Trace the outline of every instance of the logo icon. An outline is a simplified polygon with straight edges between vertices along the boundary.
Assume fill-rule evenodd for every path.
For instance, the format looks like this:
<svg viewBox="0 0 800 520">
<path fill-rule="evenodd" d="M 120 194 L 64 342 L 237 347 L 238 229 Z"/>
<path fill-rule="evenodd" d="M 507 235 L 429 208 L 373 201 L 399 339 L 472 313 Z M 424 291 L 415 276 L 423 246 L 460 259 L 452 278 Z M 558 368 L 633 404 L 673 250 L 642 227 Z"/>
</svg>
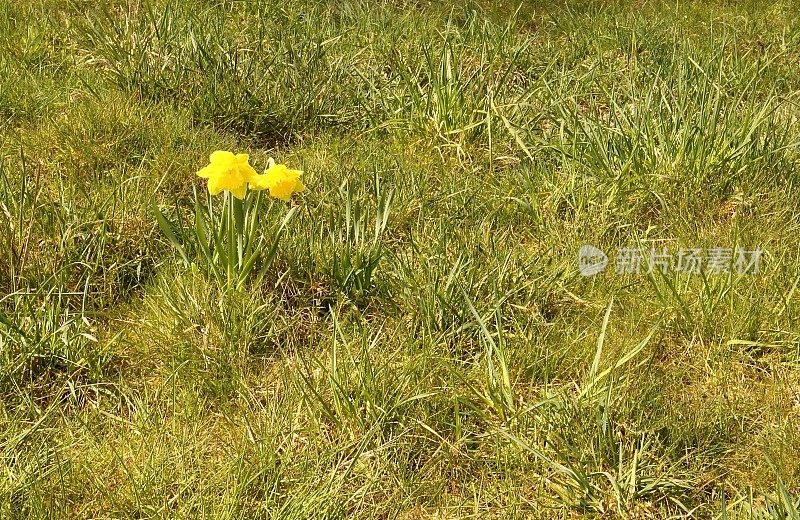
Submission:
<svg viewBox="0 0 800 520">
<path fill-rule="evenodd" d="M 580 247 L 578 254 L 578 261 L 579 271 L 582 276 L 589 277 L 601 272 L 608 266 L 608 256 L 601 250 L 591 245 L 586 244 Z"/>
</svg>

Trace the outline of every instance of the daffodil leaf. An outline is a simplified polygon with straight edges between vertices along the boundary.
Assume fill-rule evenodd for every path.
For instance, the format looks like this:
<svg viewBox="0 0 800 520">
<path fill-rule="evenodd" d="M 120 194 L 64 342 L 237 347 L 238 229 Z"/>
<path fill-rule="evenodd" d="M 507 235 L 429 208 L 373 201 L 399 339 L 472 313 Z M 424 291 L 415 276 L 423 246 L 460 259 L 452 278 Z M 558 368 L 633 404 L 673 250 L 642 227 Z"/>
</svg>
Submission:
<svg viewBox="0 0 800 520">
<path fill-rule="evenodd" d="M 171 225 L 164 216 L 154 201 L 151 205 L 151 210 L 154 215 L 161 230 L 175 249 L 176 249 L 187 266 L 190 263 L 183 247 L 174 232 Z"/>
</svg>

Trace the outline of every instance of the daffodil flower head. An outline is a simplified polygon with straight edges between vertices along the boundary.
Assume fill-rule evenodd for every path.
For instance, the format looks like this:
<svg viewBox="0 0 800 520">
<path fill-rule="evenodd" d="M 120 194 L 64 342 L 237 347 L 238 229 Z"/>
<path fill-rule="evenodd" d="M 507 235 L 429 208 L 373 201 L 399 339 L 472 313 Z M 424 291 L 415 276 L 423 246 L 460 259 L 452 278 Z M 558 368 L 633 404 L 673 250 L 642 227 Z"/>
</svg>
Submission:
<svg viewBox="0 0 800 520">
<path fill-rule="evenodd" d="M 270 158 L 269 166 L 263 175 L 258 175 L 254 182 L 251 182 L 251 188 L 255 190 L 261 190 L 268 189 L 271 196 L 288 202 L 291 198 L 292 194 L 304 191 L 305 187 L 300 178 L 302 171 L 290 169 L 285 164 L 276 164 Z"/>
<path fill-rule="evenodd" d="M 247 191 L 248 183 L 253 183 L 259 175 L 249 164 L 249 154 L 234 154 L 228 151 L 216 150 L 209 157 L 210 164 L 198 171 L 197 175 L 208 180 L 208 189 L 211 195 L 216 195 L 223 191 L 229 191 L 239 199 L 243 199 Z"/>
</svg>

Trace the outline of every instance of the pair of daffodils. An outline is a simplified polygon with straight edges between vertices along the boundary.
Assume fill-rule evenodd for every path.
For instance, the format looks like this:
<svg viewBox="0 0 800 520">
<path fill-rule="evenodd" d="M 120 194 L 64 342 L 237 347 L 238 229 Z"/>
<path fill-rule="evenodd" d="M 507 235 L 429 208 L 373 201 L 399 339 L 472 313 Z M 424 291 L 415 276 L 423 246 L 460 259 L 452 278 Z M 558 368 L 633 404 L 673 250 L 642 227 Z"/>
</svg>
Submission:
<svg viewBox="0 0 800 520">
<path fill-rule="evenodd" d="M 260 176 L 250 164 L 248 154 L 233 154 L 232 152 L 219 150 L 212 153 L 209 158 L 210 164 L 198 171 L 197 175 L 208 180 L 208 189 L 211 195 L 216 195 L 223 191 L 228 191 L 239 200 L 244 198 L 248 188 L 252 190 L 263 190 L 268 189 L 271 196 L 285 201 L 289 201 L 293 193 L 302 192 L 305 187 L 299 178 L 302 171 L 289 169 L 285 164 L 276 164 L 270 157 L 267 170 Z"/>
</svg>

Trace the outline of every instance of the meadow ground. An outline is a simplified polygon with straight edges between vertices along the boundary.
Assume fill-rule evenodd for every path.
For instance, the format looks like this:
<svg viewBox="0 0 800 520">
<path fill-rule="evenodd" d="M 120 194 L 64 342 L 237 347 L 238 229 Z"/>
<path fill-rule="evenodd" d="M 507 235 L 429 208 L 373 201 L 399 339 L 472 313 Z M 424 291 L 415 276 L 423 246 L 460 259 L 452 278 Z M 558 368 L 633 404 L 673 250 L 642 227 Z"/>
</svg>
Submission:
<svg viewBox="0 0 800 520">
<path fill-rule="evenodd" d="M 0 518 L 28 518 L 798 518 L 800 483 L 800 105 L 800 6 L 791 1 L 372 2 L 364 0 L 220 1 L 2 0 L 0 12 Z M 194 175 L 216 148 L 246 152 L 260 171 L 270 157 L 304 171 L 305 193 L 262 209 L 266 230 L 294 210 L 266 275 L 227 291 L 204 269 L 192 230 L 195 196 L 205 200 L 203 180 Z M 735 258 L 717 272 L 685 273 L 674 267 L 618 273 L 614 254 L 605 272 L 581 277 L 576 254 L 583 243 L 608 251 L 762 248 L 758 274 L 738 271 Z M 189 261 L 184 261 L 158 223 L 156 207 L 173 227 Z"/>
</svg>

